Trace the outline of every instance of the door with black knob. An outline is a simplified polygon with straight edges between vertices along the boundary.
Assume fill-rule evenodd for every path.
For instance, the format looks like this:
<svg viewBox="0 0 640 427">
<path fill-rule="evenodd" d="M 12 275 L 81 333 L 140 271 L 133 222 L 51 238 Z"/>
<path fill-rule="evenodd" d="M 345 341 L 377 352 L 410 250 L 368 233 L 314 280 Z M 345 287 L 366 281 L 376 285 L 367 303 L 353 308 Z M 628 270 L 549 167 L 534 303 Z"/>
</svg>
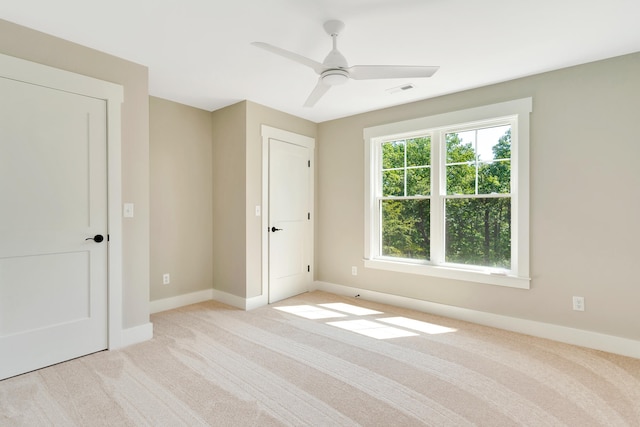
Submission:
<svg viewBox="0 0 640 427">
<path fill-rule="evenodd" d="M 312 278 L 311 266 L 313 229 L 310 215 L 313 191 L 311 162 L 313 147 L 313 139 L 303 138 L 298 135 L 293 135 L 285 140 L 273 138 L 269 140 L 269 232 L 267 233 L 269 241 L 269 302 L 272 303 L 308 291 Z"/>
<path fill-rule="evenodd" d="M 105 349 L 107 345 L 107 273 L 108 267 L 106 234 L 107 228 L 107 166 L 106 101 L 44 86 L 3 78 L 0 70 L 0 190 L 3 199 L 0 205 L 0 341 L 0 379 L 5 378 Z"/>
</svg>

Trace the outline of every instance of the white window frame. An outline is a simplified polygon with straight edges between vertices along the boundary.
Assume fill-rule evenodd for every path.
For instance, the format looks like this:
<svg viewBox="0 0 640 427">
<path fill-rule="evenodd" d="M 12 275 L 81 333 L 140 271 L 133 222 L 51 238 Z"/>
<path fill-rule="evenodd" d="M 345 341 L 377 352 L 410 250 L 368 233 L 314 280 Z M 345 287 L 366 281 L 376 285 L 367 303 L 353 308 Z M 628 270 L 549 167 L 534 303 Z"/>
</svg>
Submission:
<svg viewBox="0 0 640 427">
<path fill-rule="evenodd" d="M 524 289 L 530 289 L 529 261 L 529 116 L 532 111 L 532 98 L 524 98 L 505 102 L 372 127 L 364 128 L 365 175 L 364 262 L 365 268 L 378 269 Z M 380 156 L 378 146 L 383 142 L 427 135 L 432 136 L 432 187 L 438 186 L 440 194 L 444 194 L 444 158 L 447 154 L 442 152 L 438 137 L 448 131 L 485 126 L 511 122 L 511 199 L 512 209 L 511 270 L 502 270 L 483 267 L 444 263 L 444 221 L 439 211 L 433 211 L 431 219 L 431 231 L 432 251 L 431 261 L 409 260 L 384 257 L 379 253 L 381 234 L 376 192 L 379 187 Z M 440 196 L 436 191 L 432 191 L 432 200 Z"/>
</svg>

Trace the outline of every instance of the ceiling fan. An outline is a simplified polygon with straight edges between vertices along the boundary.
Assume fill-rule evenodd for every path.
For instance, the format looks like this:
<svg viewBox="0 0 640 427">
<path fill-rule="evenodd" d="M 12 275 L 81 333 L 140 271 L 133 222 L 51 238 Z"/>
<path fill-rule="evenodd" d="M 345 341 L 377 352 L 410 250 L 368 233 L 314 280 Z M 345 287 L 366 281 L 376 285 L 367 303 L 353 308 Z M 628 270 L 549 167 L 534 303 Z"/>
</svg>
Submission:
<svg viewBox="0 0 640 427">
<path fill-rule="evenodd" d="M 333 47 L 322 63 L 316 61 L 278 47 L 262 42 L 253 42 L 252 45 L 312 68 L 319 76 L 318 82 L 304 104 L 305 107 L 313 107 L 322 96 L 333 86 L 344 84 L 350 79 L 359 80 L 401 78 L 419 78 L 430 77 L 440 68 L 436 66 L 381 65 L 357 65 L 349 67 L 346 58 L 337 50 L 337 38 L 340 32 L 344 27 L 344 22 L 337 20 L 328 20 L 323 26 L 326 32 L 332 37 Z"/>
</svg>

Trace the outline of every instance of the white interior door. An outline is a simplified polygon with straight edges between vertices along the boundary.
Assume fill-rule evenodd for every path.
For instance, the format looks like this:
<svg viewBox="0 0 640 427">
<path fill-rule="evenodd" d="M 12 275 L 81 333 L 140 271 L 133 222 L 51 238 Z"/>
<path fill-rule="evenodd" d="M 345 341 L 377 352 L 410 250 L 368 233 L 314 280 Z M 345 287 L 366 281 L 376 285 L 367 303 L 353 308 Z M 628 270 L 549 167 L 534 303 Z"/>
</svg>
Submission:
<svg viewBox="0 0 640 427">
<path fill-rule="evenodd" d="M 107 348 L 107 178 L 106 101 L 5 78 L 0 78 L 0 284 L 0 379 L 12 376 Z M 104 241 L 87 240 L 97 235 L 104 235 Z"/>
<path fill-rule="evenodd" d="M 312 254 L 312 224 L 310 218 L 313 192 L 311 184 L 310 147 L 272 138 L 269 142 L 269 232 L 269 302 L 272 303 L 308 291 L 312 276 L 310 271 Z"/>
</svg>

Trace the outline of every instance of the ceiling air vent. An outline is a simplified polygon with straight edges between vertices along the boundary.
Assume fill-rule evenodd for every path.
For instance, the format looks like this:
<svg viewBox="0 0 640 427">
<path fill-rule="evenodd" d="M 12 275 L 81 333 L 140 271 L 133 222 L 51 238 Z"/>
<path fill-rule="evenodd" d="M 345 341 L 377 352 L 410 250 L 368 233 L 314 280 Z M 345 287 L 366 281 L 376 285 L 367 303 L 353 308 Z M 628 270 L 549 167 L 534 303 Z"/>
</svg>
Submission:
<svg viewBox="0 0 640 427">
<path fill-rule="evenodd" d="M 414 89 L 414 85 L 409 83 L 410 84 L 404 84 L 404 85 L 392 88 L 385 90 L 390 94 L 392 94 L 409 90 Z"/>
</svg>

